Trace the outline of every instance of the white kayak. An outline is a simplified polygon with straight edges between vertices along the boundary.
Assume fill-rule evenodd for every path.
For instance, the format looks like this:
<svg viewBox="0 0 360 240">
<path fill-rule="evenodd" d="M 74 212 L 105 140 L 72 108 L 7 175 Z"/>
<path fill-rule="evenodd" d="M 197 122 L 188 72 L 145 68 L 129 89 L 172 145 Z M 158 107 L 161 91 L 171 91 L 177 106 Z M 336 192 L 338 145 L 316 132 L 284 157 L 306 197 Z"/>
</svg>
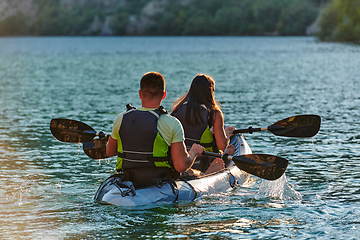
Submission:
<svg viewBox="0 0 360 240">
<path fill-rule="evenodd" d="M 164 202 L 190 201 L 212 194 L 226 192 L 238 185 L 242 185 L 246 183 L 251 174 L 239 169 L 231 160 L 225 169 L 216 173 L 209 174 L 196 179 L 188 180 L 182 179 L 171 183 L 166 181 L 160 184 L 148 187 L 147 188 L 135 189 L 130 181 L 122 181 L 120 175 L 113 175 L 103 182 L 96 193 L 94 199 L 99 203 L 124 206 L 134 206 L 145 205 Z M 236 148 L 234 156 L 249 154 L 253 153 L 242 135 L 235 134 L 232 138 L 230 143 Z"/>
</svg>

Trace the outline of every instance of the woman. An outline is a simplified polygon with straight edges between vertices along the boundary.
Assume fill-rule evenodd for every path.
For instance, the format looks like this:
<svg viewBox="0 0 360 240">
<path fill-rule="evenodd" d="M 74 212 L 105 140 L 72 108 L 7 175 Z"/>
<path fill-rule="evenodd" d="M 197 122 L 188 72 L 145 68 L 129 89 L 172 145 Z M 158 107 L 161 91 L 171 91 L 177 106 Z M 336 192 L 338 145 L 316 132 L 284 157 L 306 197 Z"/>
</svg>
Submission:
<svg viewBox="0 0 360 240">
<path fill-rule="evenodd" d="M 227 148 L 230 140 L 230 136 L 235 128 L 232 126 L 224 127 L 224 118 L 219 104 L 215 99 L 214 93 L 215 89 L 215 82 L 210 76 L 203 74 L 198 74 L 193 80 L 189 90 L 185 95 L 174 102 L 174 108 L 172 115 L 179 119 L 183 126 L 185 134 L 185 143 L 188 148 L 194 143 L 198 143 L 205 147 L 206 151 L 216 152 L 223 151 Z M 209 169 L 212 158 L 203 156 L 199 158 L 200 159 L 193 164 L 193 169 L 197 169 L 207 173 L 211 170 L 211 172 L 219 170 L 224 167 L 224 163 L 217 159 L 216 159 Z M 232 155 L 235 150 L 233 146 L 229 146 L 227 153 Z"/>
</svg>

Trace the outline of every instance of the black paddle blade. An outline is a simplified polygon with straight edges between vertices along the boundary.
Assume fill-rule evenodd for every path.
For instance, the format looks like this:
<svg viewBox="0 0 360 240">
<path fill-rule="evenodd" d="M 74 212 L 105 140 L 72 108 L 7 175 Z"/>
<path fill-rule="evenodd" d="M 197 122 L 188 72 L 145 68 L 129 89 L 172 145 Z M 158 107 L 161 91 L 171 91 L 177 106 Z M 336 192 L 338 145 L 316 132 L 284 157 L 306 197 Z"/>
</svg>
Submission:
<svg viewBox="0 0 360 240">
<path fill-rule="evenodd" d="M 92 140 L 96 135 L 96 131 L 92 128 L 86 124 L 75 120 L 65 119 L 52 119 L 50 123 L 50 129 L 54 137 L 58 140 L 64 142 L 77 143 L 84 142 L 88 142 Z"/>
<path fill-rule="evenodd" d="M 101 159 L 108 158 L 106 151 L 107 138 L 104 138 L 100 139 L 95 139 L 89 142 L 87 142 L 83 143 L 83 149 L 86 155 L 93 159 Z"/>
<path fill-rule="evenodd" d="M 320 128 L 321 121 L 321 117 L 317 115 L 298 115 L 281 120 L 268 127 L 267 130 L 271 131 L 275 135 L 279 136 L 294 137 L 298 137 L 302 138 L 315 136 L 318 132 Z"/>
<path fill-rule="evenodd" d="M 258 177 L 268 180 L 275 180 L 281 177 L 284 173 L 288 165 L 288 160 L 280 157 L 266 154 L 246 154 L 248 155 L 233 156 L 232 159 L 235 163 L 238 168 Z"/>
</svg>

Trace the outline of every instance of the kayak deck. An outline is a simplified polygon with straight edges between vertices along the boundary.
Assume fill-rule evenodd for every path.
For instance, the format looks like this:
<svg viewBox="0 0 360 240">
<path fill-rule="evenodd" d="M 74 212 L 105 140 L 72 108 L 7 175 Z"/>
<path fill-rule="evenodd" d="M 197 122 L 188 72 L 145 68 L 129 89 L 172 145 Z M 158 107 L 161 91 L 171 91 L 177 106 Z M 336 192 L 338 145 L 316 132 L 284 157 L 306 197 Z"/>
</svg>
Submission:
<svg viewBox="0 0 360 240">
<path fill-rule="evenodd" d="M 229 191 L 234 187 L 238 185 L 243 185 L 249 179 L 250 174 L 241 170 L 231 161 L 224 170 L 194 179 L 181 178 L 174 182 L 165 181 L 156 185 L 135 190 L 131 182 L 122 180 L 121 175 L 112 175 L 102 183 L 94 197 L 95 200 L 100 203 L 124 206 L 136 206 L 162 202 L 191 201 L 207 195 Z M 242 135 L 236 134 L 231 139 L 230 144 L 234 145 L 235 149 L 234 157 L 235 156 L 253 153 Z"/>
</svg>

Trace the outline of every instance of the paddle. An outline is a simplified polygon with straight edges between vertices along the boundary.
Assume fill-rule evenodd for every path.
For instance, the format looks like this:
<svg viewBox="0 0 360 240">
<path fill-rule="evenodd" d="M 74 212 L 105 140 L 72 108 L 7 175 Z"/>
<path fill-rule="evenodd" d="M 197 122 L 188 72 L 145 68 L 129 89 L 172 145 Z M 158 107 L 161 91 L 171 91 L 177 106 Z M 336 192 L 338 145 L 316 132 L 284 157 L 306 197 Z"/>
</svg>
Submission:
<svg viewBox="0 0 360 240">
<path fill-rule="evenodd" d="M 107 138 L 104 138 L 100 139 L 93 139 L 92 141 L 83 143 L 83 149 L 86 155 L 91 158 L 94 159 L 101 159 L 108 158 L 106 151 Z"/>
<path fill-rule="evenodd" d="M 303 138 L 308 137 L 312 137 L 316 135 L 320 129 L 321 117 L 317 115 L 296 115 L 298 116 L 293 116 L 279 121 L 265 128 L 252 128 L 251 126 L 247 129 L 242 129 L 234 130 L 233 134 L 234 133 L 250 133 L 268 130 L 277 136 L 292 137 L 298 137 Z"/>
<path fill-rule="evenodd" d="M 206 155 L 221 158 L 225 161 L 231 160 L 235 163 L 237 167 L 251 174 L 264 179 L 269 180 L 273 180 L 277 179 L 282 176 L 286 169 L 288 165 L 288 160 L 280 157 L 266 154 L 251 154 L 236 156 L 230 156 L 226 154 L 215 153 L 209 152 L 203 152 L 203 155 Z M 83 149 L 86 155 L 94 159 L 103 159 L 108 157 L 106 154 L 106 139 L 95 139 L 90 142 L 83 143 Z"/>
<path fill-rule="evenodd" d="M 83 147 L 85 154 L 94 159 L 102 159 L 107 158 L 106 151 L 107 135 L 103 132 L 97 133 L 96 131 L 86 124 L 75 120 L 63 119 L 52 119 L 50 125 L 51 131 L 55 138 L 64 142 L 84 142 Z M 274 180 L 282 176 L 286 169 L 288 164 L 288 160 L 276 156 L 264 154 L 252 154 L 237 156 L 229 156 L 226 154 L 223 155 L 218 153 L 205 152 L 202 154 L 221 158 L 225 160 L 231 160 L 241 169 L 253 175 L 269 180 Z M 92 139 L 96 136 L 99 136 L 99 139 Z"/>
<path fill-rule="evenodd" d="M 94 137 L 98 136 L 101 138 L 108 136 L 103 132 L 96 132 L 93 128 L 82 122 L 74 120 L 67 119 L 63 119 L 57 118 L 59 119 L 52 119 L 50 123 L 50 129 L 54 137 L 58 140 L 63 142 L 78 143 L 83 142 L 87 142 L 91 141 Z"/>
<path fill-rule="evenodd" d="M 267 130 L 278 136 L 293 137 L 311 137 L 317 134 L 320 128 L 321 118 L 317 115 L 299 115 L 291 117 L 279 121 L 268 127 L 264 128 L 254 128 L 250 127 L 247 129 L 239 129 L 234 131 L 233 133 L 250 133 Z M 108 136 L 103 132 L 97 132 L 91 127 L 86 124 L 79 121 L 67 119 L 62 119 L 52 119 L 50 123 L 50 128 L 52 133 L 57 140 L 64 142 L 71 142 L 75 143 L 82 142 L 88 142 L 92 140 L 95 136 L 99 136 L 101 138 Z"/>
<path fill-rule="evenodd" d="M 281 177 L 284 173 L 288 165 L 288 160 L 277 156 L 265 154 L 248 154 L 237 156 L 230 156 L 226 154 L 215 153 L 211 152 L 203 152 L 203 155 L 213 156 L 215 157 L 222 158 L 225 162 L 231 160 L 235 163 L 238 168 L 258 177 L 268 180 L 275 180 Z"/>
</svg>

